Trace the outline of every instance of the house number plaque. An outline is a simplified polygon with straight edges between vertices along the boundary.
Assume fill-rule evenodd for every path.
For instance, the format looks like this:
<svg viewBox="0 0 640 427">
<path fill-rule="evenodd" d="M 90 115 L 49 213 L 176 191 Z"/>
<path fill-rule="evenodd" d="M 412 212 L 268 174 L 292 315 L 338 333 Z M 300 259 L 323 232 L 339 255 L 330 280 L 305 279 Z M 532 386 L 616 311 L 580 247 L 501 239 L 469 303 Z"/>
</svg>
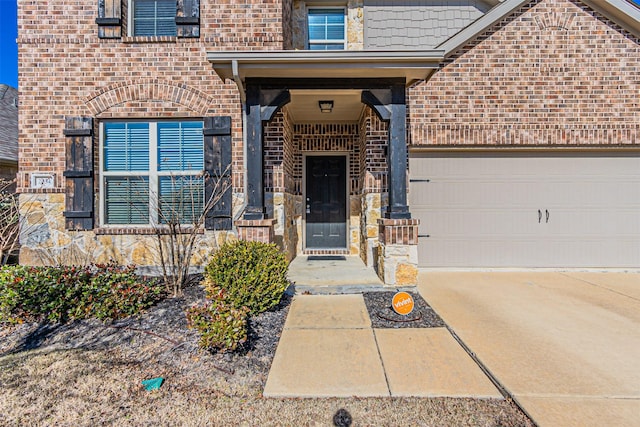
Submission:
<svg viewBox="0 0 640 427">
<path fill-rule="evenodd" d="M 55 178 L 54 174 L 35 173 L 30 175 L 30 184 L 31 188 L 36 189 L 49 189 L 55 187 Z"/>
</svg>

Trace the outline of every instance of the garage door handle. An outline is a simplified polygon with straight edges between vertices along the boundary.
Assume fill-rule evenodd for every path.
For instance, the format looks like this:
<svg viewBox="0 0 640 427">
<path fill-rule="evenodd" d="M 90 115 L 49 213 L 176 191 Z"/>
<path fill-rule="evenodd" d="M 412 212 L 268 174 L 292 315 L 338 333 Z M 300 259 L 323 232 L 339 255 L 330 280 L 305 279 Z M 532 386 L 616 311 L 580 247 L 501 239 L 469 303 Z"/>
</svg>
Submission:
<svg viewBox="0 0 640 427">
<path fill-rule="evenodd" d="M 548 210 L 545 210 L 546 216 L 546 223 L 550 222 L 549 221 L 550 214 Z"/>
<path fill-rule="evenodd" d="M 542 214 L 541 210 L 538 210 L 539 222 L 539 223 L 541 222 Z"/>
</svg>

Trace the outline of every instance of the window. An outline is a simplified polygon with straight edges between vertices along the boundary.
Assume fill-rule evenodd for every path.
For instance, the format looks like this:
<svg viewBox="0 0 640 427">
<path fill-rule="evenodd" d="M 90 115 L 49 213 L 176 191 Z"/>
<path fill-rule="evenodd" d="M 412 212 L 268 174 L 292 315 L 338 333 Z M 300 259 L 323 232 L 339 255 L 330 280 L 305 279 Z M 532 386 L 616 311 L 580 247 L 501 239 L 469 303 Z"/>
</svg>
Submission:
<svg viewBox="0 0 640 427">
<path fill-rule="evenodd" d="M 186 224 L 191 223 L 194 217 L 202 213 L 204 200 L 204 180 L 203 176 L 204 160 L 203 121 L 129 122 L 108 122 L 101 123 L 101 223 L 107 225 L 150 225 L 170 222 Z"/>
<path fill-rule="evenodd" d="M 176 26 L 176 0 L 130 0 L 130 5 L 133 11 L 130 24 L 132 27 L 131 36 L 176 36 L 177 31 Z"/>
<path fill-rule="evenodd" d="M 343 50 L 345 47 L 345 8 L 308 8 L 308 45 L 310 50 Z"/>
</svg>

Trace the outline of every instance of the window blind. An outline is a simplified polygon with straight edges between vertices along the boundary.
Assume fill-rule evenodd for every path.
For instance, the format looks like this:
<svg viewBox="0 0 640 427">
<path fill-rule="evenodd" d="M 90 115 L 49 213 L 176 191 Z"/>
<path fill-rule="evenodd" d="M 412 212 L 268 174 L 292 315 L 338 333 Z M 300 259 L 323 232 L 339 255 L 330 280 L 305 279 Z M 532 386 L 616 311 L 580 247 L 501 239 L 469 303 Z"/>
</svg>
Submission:
<svg viewBox="0 0 640 427">
<path fill-rule="evenodd" d="M 134 0 L 133 6 L 134 10 L 133 18 L 134 36 L 176 36 L 176 25 L 175 21 L 176 15 L 176 4 L 175 0 Z"/>
<path fill-rule="evenodd" d="M 204 168 L 202 122 L 169 122 L 158 124 L 158 171 L 201 170 Z"/>
</svg>

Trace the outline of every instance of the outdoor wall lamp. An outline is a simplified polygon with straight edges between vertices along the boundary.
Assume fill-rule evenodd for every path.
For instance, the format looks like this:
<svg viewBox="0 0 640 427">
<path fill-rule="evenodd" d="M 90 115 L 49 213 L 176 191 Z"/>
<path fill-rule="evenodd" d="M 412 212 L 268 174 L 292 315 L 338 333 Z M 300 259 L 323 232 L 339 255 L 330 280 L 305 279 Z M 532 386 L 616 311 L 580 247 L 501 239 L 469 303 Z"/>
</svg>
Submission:
<svg viewBox="0 0 640 427">
<path fill-rule="evenodd" d="M 318 102 L 320 110 L 323 113 L 331 113 L 334 105 L 334 101 L 332 100 L 322 100 Z"/>
</svg>

